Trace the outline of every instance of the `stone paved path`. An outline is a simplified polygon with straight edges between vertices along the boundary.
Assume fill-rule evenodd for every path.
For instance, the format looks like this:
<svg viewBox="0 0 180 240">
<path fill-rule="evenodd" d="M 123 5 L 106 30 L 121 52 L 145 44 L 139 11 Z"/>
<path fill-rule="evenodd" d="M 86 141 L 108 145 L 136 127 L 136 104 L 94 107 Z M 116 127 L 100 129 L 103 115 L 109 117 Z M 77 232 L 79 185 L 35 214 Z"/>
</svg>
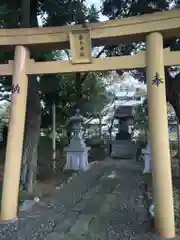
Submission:
<svg viewBox="0 0 180 240">
<path fill-rule="evenodd" d="M 144 206 L 143 191 L 143 177 L 141 176 L 139 167 L 134 160 L 118 161 L 110 160 L 106 162 L 101 162 L 97 164 L 93 164 L 91 169 L 88 172 L 79 174 L 71 179 L 73 180 L 59 190 L 54 192 L 48 205 L 40 206 L 36 206 L 30 214 L 24 218 L 22 218 L 16 223 L 12 225 L 0 225 L 0 240 L 31 240 L 35 239 L 40 240 L 125 240 L 154 240 L 158 239 L 152 233 L 148 233 L 148 227 L 146 211 Z"/>
</svg>

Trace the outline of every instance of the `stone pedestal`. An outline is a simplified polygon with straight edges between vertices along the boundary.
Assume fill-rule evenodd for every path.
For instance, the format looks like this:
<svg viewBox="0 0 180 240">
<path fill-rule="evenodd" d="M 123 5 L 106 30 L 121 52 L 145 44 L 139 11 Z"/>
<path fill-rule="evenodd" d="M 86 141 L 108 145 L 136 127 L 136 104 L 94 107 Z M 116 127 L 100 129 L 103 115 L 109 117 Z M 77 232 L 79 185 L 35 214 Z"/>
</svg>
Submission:
<svg viewBox="0 0 180 240">
<path fill-rule="evenodd" d="M 148 144 L 146 148 L 147 149 L 143 149 L 142 154 L 143 154 L 144 164 L 143 174 L 150 173 L 152 173 L 152 159 L 151 155 L 150 144 Z"/>
<path fill-rule="evenodd" d="M 111 157 L 118 158 L 128 159 L 135 158 L 136 154 L 136 144 L 132 143 L 132 141 L 130 140 L 115 140 L 113 141 L 112 142 Z"/>
<path fill-rule="evenodd" d="M 88 156 L 88 152 L 90 148 L 86 146 L 83 140 L 84 139 L 76 138 L 78 137 L 73 137 L 71 140 L 70 145 L 63 150 L 66 152 L 66 163 L 64 169 L 65 170 L 66 170 L 85 171 L 89 169 Z"/>
<path fill-rule="evenodd" d="M 82 136 L 82 123 L 83 119 L 80 115 L 79 110 L 77 110 L 75 116 L 74 116 L 70 119 L 72 127 L 72 133 L 70 142 L 69 146 L 64 149 L 64 150 L 66 153 L 66 163 L 64 169 L 65 170 L 84 171 L 85 171 L 89 169 L 88 156 L 88 152 L 90 149 L 91 148 L 87 147 Z"/>
<path fill-rule="evenodd" d="M 130 159 L 135 158 L 136 156 L 136 144 L 133 143 L 131 139 L 131 135 L 129 132 L 129 122 L 132 117 L 132 107 L 130 107 L 131 113 L 127 112 L 119 112 L 119 120 L 118 132 L 116 135 L 116 139 L 111 142 L 111 157 L 115 158 Z M 126 110 L 126 107 L 123 107 L 123 109 Z"/>
</svg>

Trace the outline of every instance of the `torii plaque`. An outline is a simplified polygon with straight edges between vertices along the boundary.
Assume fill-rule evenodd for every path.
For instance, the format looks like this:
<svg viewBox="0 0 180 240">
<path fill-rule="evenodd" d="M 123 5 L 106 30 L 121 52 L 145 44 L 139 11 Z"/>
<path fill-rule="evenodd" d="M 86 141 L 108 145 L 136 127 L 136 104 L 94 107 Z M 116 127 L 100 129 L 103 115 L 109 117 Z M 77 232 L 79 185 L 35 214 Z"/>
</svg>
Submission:
<svg viewBox="0 0 180 240">
<path fill-rule="evenodd" d="M 90 29 L 86 28 L 82 28 L 84 29 L 74 30 L 72 30 L 69 34 L 70 45 L 72 61 L 73 64 L 87 63 L 91 63 L 92 61 L 92 49 L 91 38 Z"/>
</svg>

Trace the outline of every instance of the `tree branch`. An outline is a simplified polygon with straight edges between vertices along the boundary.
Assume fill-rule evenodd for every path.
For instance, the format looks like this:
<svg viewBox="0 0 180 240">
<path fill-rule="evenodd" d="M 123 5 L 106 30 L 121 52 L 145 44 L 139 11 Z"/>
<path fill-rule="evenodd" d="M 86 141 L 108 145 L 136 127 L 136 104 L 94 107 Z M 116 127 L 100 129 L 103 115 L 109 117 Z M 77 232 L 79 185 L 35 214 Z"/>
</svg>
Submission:
<svg viewBox="0 0 180 240">
<path fill-rule="evenodd" d="M 103 54 L 107 47 L 105 47 L 97 54 L 96 58 L 98 58 Z M 88 75 L 90 73 L 88 72 L 84 74 L 81 79 L 81 83 L 83 83 Z"/>
<path fill-rule="evenodd" d="M 69 50 L 64 50 L 64 51 L 66 54 L 68 58 L 68 60 L 72 60 L 70 59 L 70 55 L 68 51 Z"/>
<path fill-rule="evenodd" d="M 22 5 L 21 12 L 21 28 L 26 28 L 30 26 L 30 14 L 31 10 L 30 12 L 31 6 L 31 0 L 28 0 L 24 1 L 26 0 L 21 0 L 21 7 Z"/>
<path fill-rule="evenodd" d="M 84 125 L 86 125 L 90 123 L 95 117 L 94 116 L 92 117 L 86 122 L 85 123 Z"/>
</svg>

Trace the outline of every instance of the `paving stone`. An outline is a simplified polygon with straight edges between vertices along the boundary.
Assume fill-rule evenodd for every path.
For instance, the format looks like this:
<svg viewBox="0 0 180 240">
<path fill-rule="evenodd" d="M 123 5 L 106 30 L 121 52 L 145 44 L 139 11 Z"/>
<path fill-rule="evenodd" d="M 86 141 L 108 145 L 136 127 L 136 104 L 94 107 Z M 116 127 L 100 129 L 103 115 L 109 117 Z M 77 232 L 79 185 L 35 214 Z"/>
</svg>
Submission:
<svg viewBox="0 0 180 240">
<path fill-rule="evenodd" d="M 104 195 L 109 193 L 113 193 L 112 192 L 115 188 L 117 184 L 117 180 L 113 179 L 103 179 L 105 180 L 101 183 L 100 187 L 97 192 L 101 194 L 105 194 Z"/>
<path fill-rule="evenodd" d="M 116 205 L 120 202 L 117 202 L 117 196 L 112 194 L 110 194 L 105 198 L 104 202 L 100 207 L 100 214 L 104 214 L 110 212 L 118 206 Z"/>
<path fill-rule="evenodd" d="M 105 199 L 105 196 L 101 194 L 97 193 L 96 193 L 86 206 L 83 212 L 84 214 L 97 215 L 99 213 L 100 209 L 100 208 L 102 205 Z"/>
<path fill-rule="evenodd" d="M 97 186 L 93 187 L 92 187 L 87 191 L 83 197 L 83 199 L 91 199 L 95 193 L 98 193 L 96 192 L 100 189 L 100 185 Z"/>
<path fill-rule="evenodd" d="M 79 200 L 81 201 L 77 203 L 72 209 L 74 211 L 82 212 L 86 207 L 89 202 L 89 199 L 81 199 L 83 200 Z"/>
<path fill-rule="evenodd" d="M 60 236 L 61 238 L 60 234 L 56 233 L 57 232 L 53 232 L 49 234 L 45 237 L 45 239 L 43 240 L 60 240 Z"/>
<path fill-rule="evenodd" d="M 143 177 L 137 162 L 131 160 L 121 161 L 122 160 L 115 161 L 110 160 L 103 162 L 97 164 L 93 164 L 90 170 L 83 173 L 79 173 L 75 176 L 73 176 L 72 180 L 59 189 L 56 189 L 51 198 L 50 207 L 43 207 L 37 206 L 33 209 L 32 213 L 14 225 L 8 226 L 0 226 L 0 239 L 5 240 L 55 240 L 131 240 L 154 240 L 158 239 L 154 235 L 147 233 L 147 219 L 146 210 L 143 204 Z"/>
<path fill-rule="evenodd" d="M 51 201 L 51 204 L 54 204 L 58 206 L 58 204 L 62 204 L 64 206 L 69 209 L 70 208 L 77 202 L 82 198 L 82 197 L 88 190 L 92 185 L 94 183 L 96 183 L 96 179 L 100 176 L 103 169 L 103 168 L 97 165 L 93 167 L 97 168 L 96 171 L 93 171 L 93 168 L 86 172 L 73 178 L 73 181 L 68 183 L 64 188 L 57 192 L 56 197 L 56 198 Z"/>
<path fill-rule="evenodd" d="M 60 234 L 66 234 L 72 226 L 76 223 L 76 219 L 78 218 L 79 213 L 77 212 L 70 211 L 65 217 L 61 219 L 61 221 L 54 229 L 54 231 Z"/>
<path fill-rule="evenodd" d="M 113 189 L 113 194 L 108 194 L 107 198 L 105 198 L 104 203 L 101 207 L 101 211 L 99 215 L 92 221 L 89 227 L 91 233 L 91 237 L 95 239 L 119 239 L 128 240 L 137 235 L 138 238 L 133 239 L 150 239 L 145 234 L 143 222 L 146 218 L 146 216 L 144 213 L 144 208 L 139 207 L 139 202 L 135 200 L 132 201 L 131 199 L 137 199 L 141 192 L 140 186 L 137 183 L 134 178 L 130 177 L 126 172 L 126 179 L 123 175 L 123 178 L 127 180 L 121 184 L 122 180 L 122 174 L 123 170 L 119 169 L 116 173 L 116 178 L 118 178 L 114 181 L 115 185 L 118 179 L 120 183 L 116 186 L 119 188 L 118 192 L 123 191 L 122 195 L 114 194 L 115 192 Z M 104 178 L 104 181 L 107 182 L 107 178 Z M 114 205 L 117 207 L 114 210 Z"/>
<path fill-rule="evenodd" d="M 62 237 L 63 240 L 81 240 L 73 235 L 67 234 L 69 235 L 65 235 L 63 239 Z M 60 239 L 60 240 L 61 240 L 62 239 Z"/>
<path fill-rule="evenodd" d="M 87 232 L 88 232 L 89 228 L 89 225 L 92 220 L 95 217 L 92 215 L 87 215 L 81 214 L 83 215 L 80 215 L 76 221 L 75 225 L 70 229 L 69 234 L 71 235 L 80 236 Z"/>
</svg>

